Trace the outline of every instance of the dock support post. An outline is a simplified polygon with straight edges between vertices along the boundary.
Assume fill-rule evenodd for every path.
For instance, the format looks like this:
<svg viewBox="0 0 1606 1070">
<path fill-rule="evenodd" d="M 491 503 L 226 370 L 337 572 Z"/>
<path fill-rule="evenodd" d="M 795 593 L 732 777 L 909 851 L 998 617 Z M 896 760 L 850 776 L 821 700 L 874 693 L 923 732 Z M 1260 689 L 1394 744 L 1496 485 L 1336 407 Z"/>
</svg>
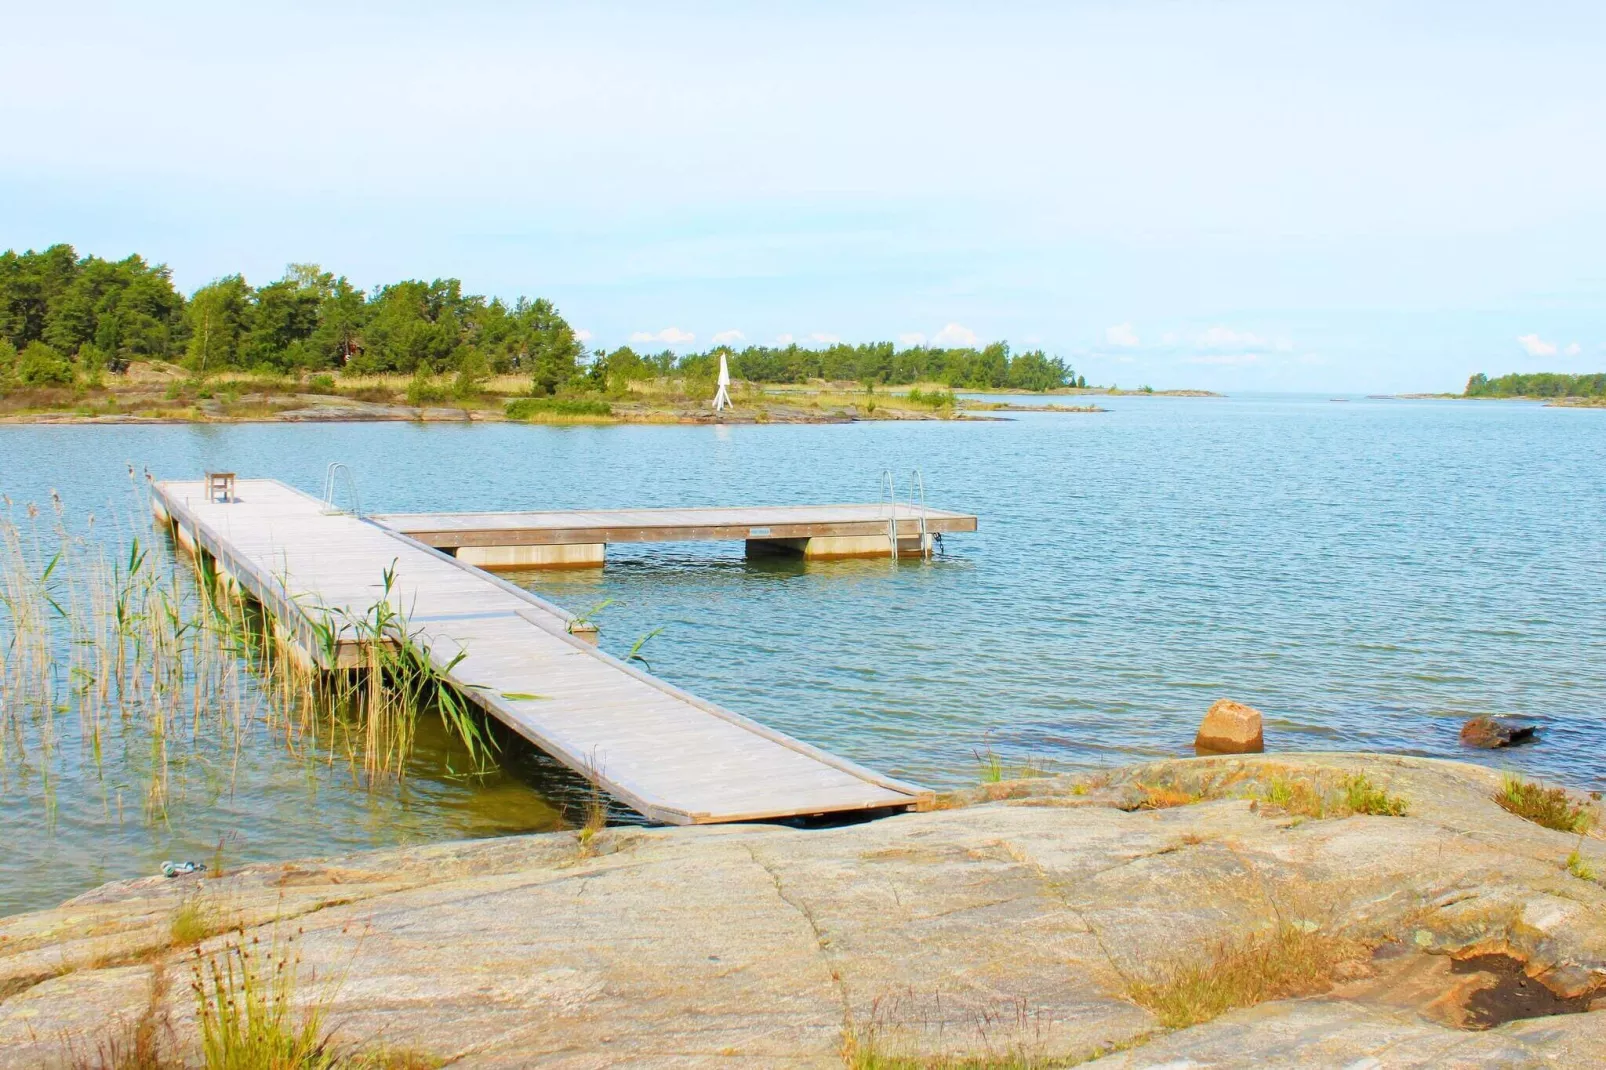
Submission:
<svg viewBox="0 0 1606 1070">
<path fill-rule="evenodd" d="M 823 560 L 857 558 L 886 558 L 892 556 L 888 536 L 879 534 L 868 536 L 820 536 L 790 539 L 746 539 L 746 552 L 749 557 L 779 555 L 801 556 L 807 560 Z M 913 536 L 900 535 L 897 540 L 898 557 L 917 556 L 930 549 L 931 536 Z"/>
<path fill-rule="evenodd" d="M 456 558 L 463 563 L 490 570 L 504 570 L 601 567 L 605 564 L 606 544 L 486 546 L 459 546 L 455 552 Z"/>
</svg>

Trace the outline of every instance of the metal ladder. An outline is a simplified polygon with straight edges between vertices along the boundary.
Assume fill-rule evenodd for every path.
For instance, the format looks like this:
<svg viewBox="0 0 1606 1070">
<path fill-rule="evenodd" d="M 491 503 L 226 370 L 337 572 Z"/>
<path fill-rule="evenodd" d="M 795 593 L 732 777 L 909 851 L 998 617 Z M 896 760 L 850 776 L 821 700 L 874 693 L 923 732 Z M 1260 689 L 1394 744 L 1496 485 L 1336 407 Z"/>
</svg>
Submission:
<svg viewBox="0 0 1606 1070">
<path fill-rule="evenodd" d="M 910 470 L 908 488 L 908 501 L 913 510 L 918 500 L 919 549 L 921 557 L 928 560 L 933 554 L 933 541 L 928 534 L 926 497 L 922 469 L 916 468 Z M 882 474 L 882 503 L 888 510 L 888 536 L 891 555 L 895 562 L 899 556 L 897 525 L 897 500 L 895 476 L 889 467 Z"/>
<path fill-rule="evenodd" d="M 358 518 L 363 517 L 360 496 L 354 478 L 348 466 L 341 462 L 331 462 L 327 465 L 322 498 L 324 506 L 324 513 L 329 514 L 348 512 Z M 337 479 L 343 473 L 353 508 L 345 511 L 335 506 L 334 501 Z"/>
</svg>

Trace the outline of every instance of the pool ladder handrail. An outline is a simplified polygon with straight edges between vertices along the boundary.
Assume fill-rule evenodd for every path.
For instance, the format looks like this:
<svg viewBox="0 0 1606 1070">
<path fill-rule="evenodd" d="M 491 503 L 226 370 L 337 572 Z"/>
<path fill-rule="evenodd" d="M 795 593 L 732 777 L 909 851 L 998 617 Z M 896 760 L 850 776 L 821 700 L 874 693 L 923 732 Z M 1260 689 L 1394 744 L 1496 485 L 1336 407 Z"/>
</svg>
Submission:
<svg viewBox="0 0 1606 1070">
<path fill-rule="evenodd" d="M 898 556 L 897 531 L 897 505 L 895 477 L 891 468 L 883 469 L 881 494 L 883 505 L 887 508 L 889 549 L 892 558 L 895 562 Z"/>
<path fill-rule="evenodd" d="M 919 551 L 922 558 L 931 558 L 932 547 L 928 532 L 926 496 L 922 469 L 914 468 L 909 472 L 908 497 L 911 510 L 915 510 L 918 501 L 917 521 L 919 526 Z M 896 483 L 893 471 L 888 467 L 882 473 L 882 505 L 888 509 L 888 536 L 891 555 L 895 562 L 899 555 Z"/>
<path fill-rule="evenodd" d="M 919 512 L 918 516 L 919 526 L 919 545 L 921 558 L 928 560 L 931 556 L 931 544 L 928 533 L 926 496 L 922 470 L 918 467 L 911 470 L 909 495 L 911 508 L 915 506 L 916 496 L 918 492 Z"/>
<path fill-rule="evenodd" d="M 324 505 L 324 512 L 328 514 L 348 512 L 360 519 L 363 514 L 359 492 L 353 475 L 346 463 L 335 461 L 327 465 L 322 498 Z M 348 511 L 335 506 L 334 501 L 337 479 L 342 473 L 345 477 L 345 481 L 353 507 Z"/>
</svg>

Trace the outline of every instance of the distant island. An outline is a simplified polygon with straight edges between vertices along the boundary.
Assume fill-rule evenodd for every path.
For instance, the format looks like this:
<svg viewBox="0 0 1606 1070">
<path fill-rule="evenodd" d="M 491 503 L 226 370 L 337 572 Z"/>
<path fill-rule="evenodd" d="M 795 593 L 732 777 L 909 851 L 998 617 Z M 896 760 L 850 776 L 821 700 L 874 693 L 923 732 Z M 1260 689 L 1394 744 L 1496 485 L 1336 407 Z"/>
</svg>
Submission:
<svg viewBox="0 0 1606 1070">
<path fill-rule="evenodd" d="M 970 347 L 900 346 L 887 342 L 711 348 L 697 353 L 590 348 L 548 299 L 503 300 L 465 293 L 459 279 L 403 280 L 362 290 L 314 264 L 290 264 L 283 278 L 255 287 L 238 274 L 221 277 L 186 296 L 175 288 L 169 268 L 136 255 L 112 262 L 60 243 L 41 251 L 0 253 L 0 419 L 66 422 L 325 420 L 522 420 L 536 422 L 836 422 L 870 419 L 963 419 L 966 405 L 956 392 L 1204 395 L 1209 392 L 1092 387 L 1063 360 L 1038 348 L 1015 354 L 1005 342 Z M 722 356 L 733 378 L 732 409 L 716 416 L 709 409 Z"/>
<path fill-rule="evenodd" d="M 1553 404 L 1595 406 L 1606 405 L 1606 373 L 1578 374 L 1539 372 L 1535 373 L 1512 373 L 1491 379 L 1482 372 L 1470 377 L 1462 396 L 1470 398 L 1543 399 Z"/>
</svg>

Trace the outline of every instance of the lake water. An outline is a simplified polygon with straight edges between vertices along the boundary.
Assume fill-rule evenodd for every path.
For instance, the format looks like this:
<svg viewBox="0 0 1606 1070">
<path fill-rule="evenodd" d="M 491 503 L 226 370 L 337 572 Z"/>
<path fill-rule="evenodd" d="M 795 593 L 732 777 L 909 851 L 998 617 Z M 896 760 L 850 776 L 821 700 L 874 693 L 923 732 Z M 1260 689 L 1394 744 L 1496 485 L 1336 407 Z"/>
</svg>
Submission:
<svg viewBox="0 0 1606 1070">
<path fill-rule="evenodd" d="M 660 627 L 642 650 L 656 674 L 760 721 L 876 768 L 942 788 L 976 779 L 978 750 L 1070 769 L 1188 753 L 1201 713 L 1227 695 L 1265 710 L 1270 750 L 1363 749 L 1480 759 L 1586 788 L 1606 785 L 1606 412 L 1524 404 L 1271 397 L 1098 399 L 1107 414 L 1022 414 L 1008 422 L 868 423 L 841 426 L 567 427 L 358 424 L 333 425 L 0 427 L 0 488 L 21 504 L 58 490 L 72 512 L 126 508 L 129 463 L 163 477 L 193 477 L 210 468 L 280 478 L 316 493 L 329 460 L 351 466 L 369 512 L 876 501 L 882 470 L 923 470 L 929 504 L 978 513 L 980 532 L 948 538 L 943 556 L 931 562 L 745 562 L 740 544 L 611 548 L 606 570 L 519 576 L 535 591 L 576 611 L 614 598 L 600 616 L 603 646 L 617 654 Z M 250 734 L 238 755 L 192 754 L 164 816 L 144 813 L 138 801 L 149 758 L 135 736 L 94 764 L 62 718 L 49 767 L 13 758 L 0 785 L 0 913 L 46 906 L 102 880 L 153 873 L 164 858 L 210 858 L 222 840 L 227 861 L 321 855 L 369 847 L 554 827 L 573 787 L 540 756 L 512 742 L 495 772 L 479 778 L 447 773 L 439 734 L 427 733 L 404 781 L 371 789 L 340 764 L 293 758 L 270 732 Z M 1463 751 L 1456 736 L 1463 719 L 1481 713 L 1517 714 L 1543 725 L 1542 743 L 1497 755 Z"/>
</svg>

